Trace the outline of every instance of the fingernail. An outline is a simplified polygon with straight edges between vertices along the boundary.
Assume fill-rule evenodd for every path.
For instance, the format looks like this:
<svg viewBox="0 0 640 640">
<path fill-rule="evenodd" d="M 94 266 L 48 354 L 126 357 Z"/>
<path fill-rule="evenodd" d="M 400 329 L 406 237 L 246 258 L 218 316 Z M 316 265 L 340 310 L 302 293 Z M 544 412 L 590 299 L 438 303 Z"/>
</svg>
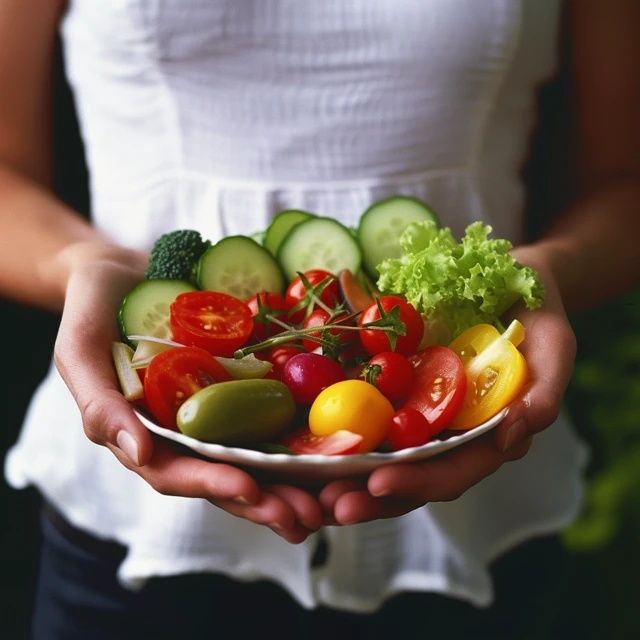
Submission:
<svg viewBox="0 0 640 640">
<path fill-rule="evenodd" d="M 116 437 L 116 443 L 118 447 L 130 460 L 135 466 L 140 466 L 138 444 L 134 437 L 131 434 L 124 430 L 120 430 Z"/>
<path fill-rule="evenodd" d="M 273 529 L 275 529 L 282 532 L 283 528 L 281 524 L 276 522 L 273 522 L 268 525 Z"/>
<path fill-rule="evenodd" d="M 371 495 L 375 497 L 383 497 L 389 495 L 391 492 L 389 488 L 382 488 L 372 491 L 370 491 Z"/>
<path fill-rule="evenodd" d="M 502 452 L 506 452 L 513 446 L 524 439 L 527 435 L 527 427 L 524 419 L 520 418 L 514 422 L 508 430 L 505 439 L 502 449 Z"/>
<path fill-rule="evenodd" d="M 234 500 L 235 502 L 242 505 L 248 505 L 250 504 L 248 499 L 243 496 L 238 496 L 234 498 Z"/>
</svg>

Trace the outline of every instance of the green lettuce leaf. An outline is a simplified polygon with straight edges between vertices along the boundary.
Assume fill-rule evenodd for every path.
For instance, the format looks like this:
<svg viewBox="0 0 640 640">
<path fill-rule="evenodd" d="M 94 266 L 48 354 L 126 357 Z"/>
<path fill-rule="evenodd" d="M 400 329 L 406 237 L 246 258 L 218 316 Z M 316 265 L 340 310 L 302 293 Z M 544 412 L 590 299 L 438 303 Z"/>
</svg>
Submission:
<svg viewBox="0 0 640 640">
<path fill-rule="evenodd" d="M 479 323 L 492 324 L 503 330 L 499 317 L 515 303 L 521 299 L 529 309 L 538 308 L 543 303 L 544 292 L 537 273 L 533 269 L 521 265 L 508 254 L 513 245 L 506 239 L 489 239 L 493 228 L 481 222 L 475 222 L 468 226 L 461 241 L 457 242 L 448 228 L 440 228 L 431 221 L 411 223 L 400 238 L 403 253 L 400 257 L 384 260 L 377 268 L 380 275 L 377 285 L 381 292 L 401 294 L 429 320 L 447 328 L 452 337 L 459 335 L 464 329 Z"/>
</svg>

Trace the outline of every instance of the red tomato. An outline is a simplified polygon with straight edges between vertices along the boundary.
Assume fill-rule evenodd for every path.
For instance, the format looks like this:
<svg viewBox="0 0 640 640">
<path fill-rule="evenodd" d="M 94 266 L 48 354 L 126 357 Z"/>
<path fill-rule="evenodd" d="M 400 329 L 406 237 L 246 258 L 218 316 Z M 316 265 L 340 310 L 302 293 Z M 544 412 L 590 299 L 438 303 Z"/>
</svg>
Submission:
<svg viewBox="0 0 640 640">
<path fill-rule="evenodd" d="M 414 367 L 414 381 L 408 396 L 404 403 L 404 407 L 416 409 L 424 415 L 431 427 L 434 434 L 447 427 L 461 408 L 465 397 L 467 382 L 463 364 L 460 358 L 453 350 L 443 346 L 430 346 L 410 359 Z"/>
<path fill-rule="evenodd" d="M 337 362 L 324 355 L 309 353 L 301 353 L 287 361 L 282 372 L 282 382 L 288 386 L 296 402 L 305 405 L 310 405 L 322 390 L 335 383 L 345 380 L 345 373 Z"/>
<path fill-rule="evenodd" d="M 424 323 L 419 313 L 404 298 L 389 295 L 380 297 L 379 302 L 384 312 L 389 312 L 398 306 L 400 310 L 400 320 L 406 325 L 406 335 L 398 336 L 394 351 L 406 355 L 411 355 L 415 353 L 422 339 L 424 331 Z M 391 350 L 391 346 L 386 332 L 376 329 L 370 329 L 362 328 L 359 333 L 361 342 L 366 350 L 372 355 Z M 359 323 L 361 327 L 365 324 L 379 320 L 381 316 L 377 304 L 374 303 L 364 311 L 360 318 Z"/>
<path fill-rule="evenodd" d="M 300 349 L 292 346 L 282 346 L 278 347 L 275 347 L 267 352 L 260 352 L 256 355 L 262 358 L 261 354 L 264 353 L 265 355 L 264 359 L 272 363 L 273 368 L 268 376 L 276 379 L 280 379 L 285 365 L 291 358 L 302 353 Z"/>
<path fill-rule="evenodd" d="M 407 395 L 413 380 L 413 366 L 407 358 L 399 353 L 387 351 L 378 354 L 372 357 L 364 369 L 362 377 L 375 386 L 391 401 L 398 401 Z"/>
<path fill-rule="evenodd" d="M 317 436 L 311 433 L 308 427 L 306 426 L 290 434 L 280 442 L 295 453 L 302 454 L 345 455 L 358 453 L 363 437 L 362 435 L 345 430 L 339 430 L 327 436 Z"/>
<path fill-rule="evenodd" d="M 310 292 L 308 292 L 299 275 L 289 285 L 285 295 L 285 299 L 288 309 L 292 309 L 300 304 L 303 307 L 290 314 L 290 318 L 292 322 L 297 323 L 301 322 L 305 317 L 306 313 L 306 308 L 312 304 L 310 297 Z M 328 307 L 333 308 L 337 303 L 339 298 L 338 287 L 338 282 L 334 275 L 326 271 L 318 269 L 303 272 L 310 285 L 314 288 L 326 279 L 330 279 L 326 285 L 318 296 Z M 303 301 L 307 303 L 304 306 Z"/>
<path fill-rule="evenodd" d="M 181 404 L 197 391 L 213 383 L 230 380 L 230 376 L 209 352 L 197 347 L 181 347 L 162 352 L 154 357 L 147 368 L 144 380 L 144 394 L 146 403 L 149 409 L 162 426 L 175 429 L 177 411 Z"/>
<path fill-rule="evenodd" d="M 329 321 L 330 314 L 318 306 L 305 321 L 303 325 L 305 329 L 318 326 L 319 327 L 326 325 Z M 332 329 L 330 331 L 331 335 L 340 337 L 340 343 L 345 346 L 356 337 L 357 332 L 348 330 Z M 302 344 L 307 351 L 313 351 L 320 346 L 319 343 L 308 339 L 303 339 Z M 331 322 L 337 322 L 349 315 L 345 312 L 335 317 Z M 320 331 L 319 331 L 310 335 L 320 337 Z"/>
<path fill-rule="evenodd" d="M 253 323 L 251 311 L 245 303 L 238 299 L 225 293 L 210 291 L 193 291 L 178 295 L 170 308 L 170 324 L 174 340 L 189 346 L 198 346 L 213 354 L 230 357 L 234 352 L 248 341 L 253 329 Z"/>
<path fill-rule="evenodd" d="M 393 417 L 387 433 L 386 439 L 390 447 L 394 450 L 398 450 L 406 448 L 420 446 L 427 443 L 435 434 L 434 430 L 422 413 L 412 408 L 405 407 L 397 412 Z"/>
<path fill-rule="evenodd" d="M 288 321 L 287 313 L 288 308 L 282 295 L 278 293 L 262 291 L 250 298 L 246 303 L 252 313 L 254 325 L 253 330 L 253 335 L 258 343 L 266 339 L 283 331 L 284 328 L 266 318 L 265 315 L 268 314 L 284 322 Z"/>
</svg>

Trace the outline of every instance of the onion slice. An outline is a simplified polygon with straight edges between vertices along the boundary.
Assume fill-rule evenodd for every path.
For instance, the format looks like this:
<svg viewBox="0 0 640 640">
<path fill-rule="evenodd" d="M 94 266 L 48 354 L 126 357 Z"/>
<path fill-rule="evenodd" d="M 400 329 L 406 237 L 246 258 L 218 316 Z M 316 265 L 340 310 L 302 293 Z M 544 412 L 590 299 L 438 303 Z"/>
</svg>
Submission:
<svg viewBox="0 0 640 640">
<path fill-rule="evenodd" d="M 174 348 L 180 348 L 186 346 L 174 341 L 152 336 L 134 335 L 126 337 L 132 341 L 136 341 L 137 345 L 130 362 L 130 366 L 135 370 L 147 368 L 155 356 L 164 351 Z M 225 369 L 233 379 L 249 379 L 262 378 L 267 375 L 274 365 L 270 363 L 259 359 L 252 353 L 240 359 L 213 356 Z"/>
<path fill-rule="evenodd" d="M 112 356 L 116 373 L 118 377 L 123 395 L 129 402 L 143 398 L 143 387 L 137 372 L 132 365 L 133 350 L 126 344 L 119 342 L 112 342 Z"/>
<path fill-rule="evenodd" d="M 130 335 L 126 337 L 128 341 L 134 342 L 143 341 L 156 343 L 165 345 L 173 347 L 182 347 L 186 345 L 170 340 L 153 336 L 143 335 Z"/>
<path fill-rule="evenodd" d="M 254 354 L 250 354 L 239 359 L 214 356 L 217 361 L 221 364 L 233 379 L 252 379 L 265 377 L 271 370 L 273 366 L 270 362 L 258 359 Z"/>
</svg>

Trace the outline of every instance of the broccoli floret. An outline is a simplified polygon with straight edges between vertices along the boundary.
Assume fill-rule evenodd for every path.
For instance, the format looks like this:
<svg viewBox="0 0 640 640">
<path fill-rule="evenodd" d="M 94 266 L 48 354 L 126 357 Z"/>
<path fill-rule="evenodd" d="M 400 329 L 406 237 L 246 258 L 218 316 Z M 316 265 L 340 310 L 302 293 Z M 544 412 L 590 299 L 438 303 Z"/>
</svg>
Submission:
<svg viewBox="0 0 640 640">
<path fill-rule="evenodd" d="M 147 279 L 180 279 L 195 283 L 194 269 L 200 257 L 210 245 L 209 241 L 203 240 L 200 233 L 194 230 L 177 230 L 162 235 L 156 241 L 150 253 L 149 264 L 145 277 Z"/>
</svg>

